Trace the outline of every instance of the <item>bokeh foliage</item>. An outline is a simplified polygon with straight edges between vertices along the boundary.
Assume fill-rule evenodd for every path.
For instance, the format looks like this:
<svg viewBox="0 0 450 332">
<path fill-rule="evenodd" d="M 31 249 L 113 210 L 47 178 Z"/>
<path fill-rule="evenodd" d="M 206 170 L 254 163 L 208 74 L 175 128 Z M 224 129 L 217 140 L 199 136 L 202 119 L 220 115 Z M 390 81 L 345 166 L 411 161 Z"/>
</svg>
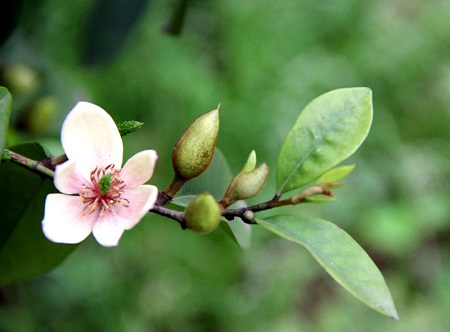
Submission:
<svg viewBox="0 0 450 332">
<path fill-rule="evenodd" d="M 142 130 L 124 138 L 126 158 L 142 149 L 155 148 L 160 155 L 152 183 L 163 188 L 173 175 L 169 171 L 171 148 L 188 122 L 221 103 L 221 130 L 218 143 L 236 173 L 252 149 L 274 170 L 281 142 L 302 108 L 313 98 L 332 89 L 353 86 L 368 86 L 374 91 L 374 120 L 369 137 L 351 161 L 357 165 L 332 204 L 304 206 L 301 212 L 334 221 L 355 238 L 380 267 L 393 294 L 401 320 L 396 323 L 370 311 L 338 287 L 304 251 L 255 227 L 253 247 L 244 252 L 220 232 L 205 236 L 184 232 L 175 223 L 150 215 L 125 235 L 118 249 L 103 249 L 91 240 L 84 243 L 57 269 L 48 275 L 2 290 L 1 330 L 191 331 L 328 331 L 359 331 L 362 326 L 368 331 L 447 331 L 450 327 L 450 208 L 448 203 L 450 180 L 449 140 L 450 136 L 450 45 L 448 41 L 450 6 L 446 1 L 331 1 L 327 2 L 287 0 L 277 1 L 202 0 L 189 2 L 181 35 L 171 36 L 162 32 L 176 4 L 162 1 L 113 1 L 122 15 L 136 19 L 119 26 L 113 14 L 102 20 L 101 1 L 40 1 L 22 1 L 20 15 L 9 38 L 0 46 L 0 62 L 4 86 L 10 81 L 12 65 L 25 64 L 32 72 L 29 85 L 9 86 L 14 98 L 8 146 L 30 137 L 58 152 L 61 121 L 78 100 L 85 99 L 103 106 L 118 122 L 132 119 L 146 123 Z M 95 35 L 99 40 L 117 37 L 120 47 L 106 52 L 104 47 L 95 51 Z M 274 172 L 263 194 L 270 198 L 276 188 Z"/>
</svg>

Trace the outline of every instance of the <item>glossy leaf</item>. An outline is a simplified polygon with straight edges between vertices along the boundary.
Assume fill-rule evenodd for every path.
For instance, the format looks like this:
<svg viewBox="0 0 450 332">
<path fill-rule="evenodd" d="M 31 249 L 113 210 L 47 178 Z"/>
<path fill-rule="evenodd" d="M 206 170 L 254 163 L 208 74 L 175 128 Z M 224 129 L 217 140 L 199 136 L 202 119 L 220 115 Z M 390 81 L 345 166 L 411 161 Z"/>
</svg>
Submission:
<svg viewBox="0 0 450 332">
<path fill-rule="evenodd" d="M 299 244 L 308 250 L 312 255 L 331 276 L 346 289 L 357 298 L 373 309 L 394 319 L 398 319 L 398 315 L 389 290 L 380 271 L 368 255 L 354 239 L 338 226 L 325 220 L 296 216 L 285 215 L 272 217 L 262 220 L 256 220 L 258 224 L 281 237 Z"/>
<path fill-rule="evenodd" d="M 198 177 L 187 182 L 178 193 L 173 200 L 172 203 L 183 207 L 186 207 L 195 196 L 204 192 L 209 192 L 215 199 L 220 200 L 232 178 L 232 174 L 226 161 L 221 151 L 216 148 L 212 162 L 206 171 Z M 250 247 L 251 243 L 251 229 L 250 225 L 246 224 L 239 218 L 235 218 L 234 220 L 230 221 L 223 219 L 220 225 L 225 231 L 241 248 L 246 249 Z M 238 202 L 230 207 L 234 207 L 244 206 L 244 202 Z"/>
<path fill-rule="evenodd" d="M 280 151 L 277 164 L 277 190 L 279 194 L 298 188 L 312 181 L 353 154 L 363 142 L 369 131 L 372 120 L 372 91 L 367 88 L 345 88 L 331 91 L 320 96 L 308 104 L 300 114 L 294 125 L 286 137 Z"/>
<path fill-rule="evenodd" d="M 318 184 L 326 182 L 335 182 L 340 180 L 344 178 L 350 174 L 353 170 L 355 167 L 354 163 L 353 165 L 347 165 L 334 168 L 324 173 L 316 182 Z"/>
<path fill-rule="evenodd" d="M 12 99 L 11 95 L 7 89 L 3 87 L 0 87 L 0 156 L 5 146 L 9 122 L 9 118 L 11 109 Z"/>
<path fill-rule="evenodd" d="M 41 223 L 44 212 L 44 203 L 47 194 L 56 191 L 51 180 L 29 171 L 10 161 L 3 161 L 0 165 L 0 200 L 2 204 L 2 209 L 0 223 L 0 265 L 1 269 L 0 278 L 0 286 L 13 282 L 23 280 L 46 272 L 54 268 L 66 258 L 77 246 L 73 245 L 57 244 L 46 239 L 42 232 Z M 35 160 L 41 160 L 47 157 L 42 147 L 33 143 L 27 143 L 10 148 L 16 152 Z"/>
</svg>

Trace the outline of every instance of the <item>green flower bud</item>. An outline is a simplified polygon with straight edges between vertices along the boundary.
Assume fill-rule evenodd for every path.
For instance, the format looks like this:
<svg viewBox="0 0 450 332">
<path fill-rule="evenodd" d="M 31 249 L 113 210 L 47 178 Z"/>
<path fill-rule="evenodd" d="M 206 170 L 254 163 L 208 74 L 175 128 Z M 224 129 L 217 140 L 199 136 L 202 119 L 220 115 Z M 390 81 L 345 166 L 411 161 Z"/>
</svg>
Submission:
<svg viewBox="0 0 450 332">
<path fill-rule="evenodd" d="M 208 167 L 213 157 L 219 129 L 219 113 L 217 108 L 203 115 L 194 121 L 185 131 L 180 137 L 174 147 L 172 154 L 172 161 L 175 173 L 179 179 L 188 180 L 195 178 L 205 171 Z"/>
<path fill-rule="evenodd" d="M 233 187 L 234 194 L 238 200 L 242 200 L 249 199 L 259 194 L 263 188 L 267 181 L 269 173 L 269 169 L 267 164 L 263 163 L 262 165 L 250 172 L 241 174 L 236 177 L 234 182 Z"/>
<path fill-rule="evenodd" d="M 249 199 L 259 194 L 268 180 L 269 172 L 268 164 L 264 163 L 257 168 L 255 168 L 256 162 L 256 155 L 254 151 L 252 151 L 246 163 L 240 173 L 233 178 L 228 187 L 221 201 L 221 203 L 225 208 L 237 201 Z"/>
<path fill-rule="evenodd" d="M 185 211 L 184 220 L 188 229 L 192 230 L 196 232 L 205 234 L 214 231 L 218 226 L 220 222 L 221 216 L 221 211 L 219 206 L 213 196 L 207 193 L 204 193 L 194 198 L 188 206 Z"/>
</svg>

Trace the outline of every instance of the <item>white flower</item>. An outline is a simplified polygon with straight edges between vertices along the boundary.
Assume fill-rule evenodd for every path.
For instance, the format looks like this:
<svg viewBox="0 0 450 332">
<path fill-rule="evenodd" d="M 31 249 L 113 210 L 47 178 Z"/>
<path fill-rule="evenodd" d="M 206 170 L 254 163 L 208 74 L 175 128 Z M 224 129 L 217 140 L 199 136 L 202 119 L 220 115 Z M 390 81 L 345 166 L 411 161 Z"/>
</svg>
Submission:
<svg viewBox="0 0 450 332">
<path fill-rule="evenodd" d="M 67 116 L 62 126 L 61 139 L 68 160 L 55 168 L 54 185 L 63 194 L 50 194 L 46 197 L 44 218 L 42 224 L 44 235 L 53 242 L 64 243 L 79 243 L 92 232 L 97 241 L 104 246 L 116 246 L 124 231 L 133 228 L 154 205 L 159 191 L 154 185 L 142 185 L 151 178 L 157 158 L 156 152 L 152 150 L 143 151 L 130 158 L 122 169 L 123 145 L 121 137 L 114 121 L 102 108 L 87 102 L 79 102 Z"/>
</svg>

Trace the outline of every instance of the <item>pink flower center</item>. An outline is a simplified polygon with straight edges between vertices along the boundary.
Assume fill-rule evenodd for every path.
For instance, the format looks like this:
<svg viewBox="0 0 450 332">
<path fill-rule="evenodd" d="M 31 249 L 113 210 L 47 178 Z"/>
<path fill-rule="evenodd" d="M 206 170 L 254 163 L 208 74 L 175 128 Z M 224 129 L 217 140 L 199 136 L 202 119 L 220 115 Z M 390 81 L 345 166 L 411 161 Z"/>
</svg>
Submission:
<svg viewBox="0 0 450 332">
<path fill-rule="evenodd" d="M 115 168 L 113 163 L 105 167 L 96 166 L 94 170 L 91 172 L 90 176 L 91 184 L 82 184 L 83 191 L 80 195 L 82 199 L 82 203 L 84 204 L 83 215 L 88 211 L 89 216 L 95 211 L 98 210 L 101 216 L 108 211 L 110 212 L 113 205 L 117 203 L 121 204 L 128 208 L 130 202 L 125 198 L 121 197 L 124 191 L 126 184 L 118 176 L 120 170 Z M 107 180 L 109 187 L 105 192 L 101 182 L 105 175 L 111 178 Z"/>
</svg>

